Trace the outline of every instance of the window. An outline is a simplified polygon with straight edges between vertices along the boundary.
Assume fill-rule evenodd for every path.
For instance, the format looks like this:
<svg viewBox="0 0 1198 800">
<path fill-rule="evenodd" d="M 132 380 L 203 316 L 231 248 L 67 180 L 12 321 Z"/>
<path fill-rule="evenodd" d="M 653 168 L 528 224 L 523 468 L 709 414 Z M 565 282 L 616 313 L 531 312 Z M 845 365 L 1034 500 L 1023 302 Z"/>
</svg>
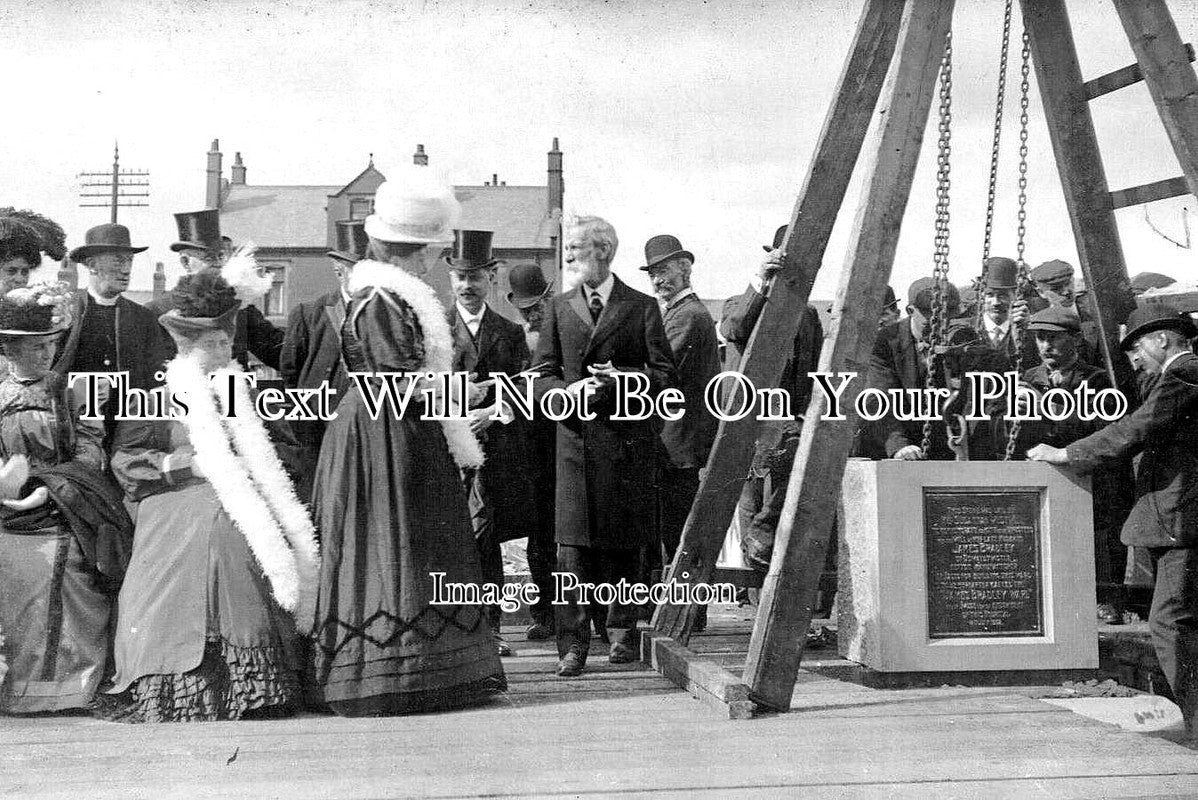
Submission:
<svg viewBox="0 0 1198 800">
<path fill-rule="evenodd" d="M 355 220 L 364 219 L 372 213 L 374 204 L 373 198 L 367 197 L 362 197 L 358 198 L 351 198 L 350 203 L 350 219 Z"/>
<path fill-rule="evenodd" d="M 271 287 L 263 299 L 263 313 L 267 316 L 286 316 L 287 310 L 285 292 L 285 267 L 281 264 L 268 264 L 263 267 L 271 278 Z"/>
</svg>

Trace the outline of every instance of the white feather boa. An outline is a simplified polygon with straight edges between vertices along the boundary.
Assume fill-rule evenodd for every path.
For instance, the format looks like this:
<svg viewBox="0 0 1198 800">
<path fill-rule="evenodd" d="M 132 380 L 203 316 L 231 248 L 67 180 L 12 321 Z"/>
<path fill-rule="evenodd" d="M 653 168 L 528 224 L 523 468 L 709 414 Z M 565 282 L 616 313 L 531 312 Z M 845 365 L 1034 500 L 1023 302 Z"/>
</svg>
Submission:
<svg viewBox="0 0 1198 800">
<path fill-rule="evenodd" d="M 354 266 L 349 287 L 350 294 L 366 288 L 383 288 L 394 292 L 413 309 L 424 336 L 425 363 L 421 370 L 441 375 L 451 372 L 453 353 L 452 337 L 446 314 L 431 286 L 394 265 L 371 260 L 362 260 Z M 459 468 L 472 468 L 481 466 L 484 459 L 482 448 L 465 419 L 440 420 L 453 459 Z"/>
<path fill-rule="evenodd" d="M 166 379 L 168 387 L 188 404 L 188 412 L 182 419 L 195 452 L 195 460 L 228 515 L 243 535 L 268 580 L 275 598 L 283 608 L 293 614 L 302 633 L 309 632 L 314 619 L 319 557 L 314 527 L 304 506 L 300 503 L 256 412 L 244 380 L 235 381 L 234 400 L 238 406 L 236 418 L 225 417 L 227 399 L 214 392 L 196 358 L 183 356 L 167 364 Z M 232 364 L 217 373 L 222 377 L 220 385 L 227 386 L 227 374 L 240 371 L 238 365 Z"/>
</svg>

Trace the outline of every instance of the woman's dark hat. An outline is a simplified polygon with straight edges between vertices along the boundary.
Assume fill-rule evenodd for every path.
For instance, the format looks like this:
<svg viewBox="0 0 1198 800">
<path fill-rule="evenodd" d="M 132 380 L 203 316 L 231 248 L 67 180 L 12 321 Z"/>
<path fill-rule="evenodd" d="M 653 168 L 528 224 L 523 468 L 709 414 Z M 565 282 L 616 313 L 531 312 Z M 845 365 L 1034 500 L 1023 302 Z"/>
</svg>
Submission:
<svg viewBox="0 0 1198 800">
<path fill-rule="evenodd" d="M 467 230 L 454 230 L 454 242 L 451 255 L 443 260 L 452 269 L 463 271 L 472 271 L 490 268 L 502 262 L 492 258 L 492 231 Z"/>
<path fill-rule="evenodd" d="M 1130 351 L 1140 337 L 1161 330 L 1173 330 L 1188 338 L 1198 337 L 1198 331 L 1188 314 L 1179 314 L 1155 308 L 1137 307 L 1131 314 L 1127 322 L 1127 332 L 1120 342 L 1121 350 Z"/>
<path fill-rule="evenodd" d="M 525 309 L 534 305 L 548 295 L 551 289 L 551 284 L 546 281 L 540 267 L 534 263 L 524 263 L 513 266 L 508 275 L 508 280 L 511 290 L 507 295 L 508 302 L 518 309 Z"/>
<path fill-rule="evenodd" d="M 218 254 L 222 248 L 222 237 L 220 231 L 220 212 L 216 209 L 206 209 L 201 211 L 174 213 L 178 230 L 179 240 L 171 245 L 170 249 L 174 252 L 190 249 L 206 250 Z"/>
<path fill-rule="evenodd" d="M 34 337 L 60 334 L 69 328 L 69 320 L 62 319 L 55 321 L 55 306 L 38 303 L 36 297 L 28 290 L 15 290 L 26 295 L 26 299 L 18 300 L 13 295 L 0 297 L 0 339 Z"/>
<path fill-rule="evenodd" d="M 237 315 L 240 310 L 240 303 L 216 317 L 189 317 L 181 315 L 178 309 L 172 309 L 158 318 L 159 322 L 178 343 L 194 341 L 208 331 L 222 330 L 228 334 L 231 340 L 235 335 L 237 320 Z"/>
<path fill-rule="evenodd" d="M 369 242 L 369 238 L 365 231 L 365 220 L 343 220 L 336 223 L 336 249 L 328 251 L 326 255 L 331 258 L 345 262 L 352 265 L 365 258 Z"/>
<path fill-rule="evenodd" d="M 149 248 L 131 246 L 130 234 L 128 228 L 120 224 L 110 223 L 97 226 L 88 230 L 85 235 L 85 244 L 72 250 L 69 255 L 72 261 L 81 261 L 89 257 L 105 253 L 121 253 L 134 254 L 143 252 Z"/>
<path fill-rule="evenodd" d="M 763 245 L 763 251 L 768 252 L 780 248 L 785 237 L 786 232 L 789 226 L 787 225 L 783 225 L 778 228 L 775 233 L 772 246 L 767 246 Z"/>
<path fill-rule="evenodd" d="M 678 257 L 685 257 L 694 263 L 694 257 L 692 253 L 684 249 L 678 239 L 671 235 L 657 235 L 647 241 L 644 248 L 646 263 L 638 269 L 648 271 L 657 265 Z"/>
</svg>

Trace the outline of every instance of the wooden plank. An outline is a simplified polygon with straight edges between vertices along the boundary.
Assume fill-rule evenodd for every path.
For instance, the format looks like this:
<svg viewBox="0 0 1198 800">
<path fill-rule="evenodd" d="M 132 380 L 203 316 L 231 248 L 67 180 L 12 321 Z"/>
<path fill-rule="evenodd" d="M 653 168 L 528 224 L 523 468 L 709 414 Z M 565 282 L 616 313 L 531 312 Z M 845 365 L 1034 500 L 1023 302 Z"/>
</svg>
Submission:
<svg viewBox="0 0 1198 800">
<path fill-rule="evenodd" d="M 1021 0 L 1023 18 L 1047 123 L 1080 260 L 1080 268 L 1090 292 L 1094 295 L 1104 367 L 1115 384 L 1130 396 L 1135 396 L 1135 386 L 1129 363 L 1118 348 L 1118 329 L 1135 307 L 1105 173 L 1083 84 L 1064 0 Z"/>
<path fill-rule="evenodd" d="M 1143 80 L 1143 73 L 1139 64 L 1137 63 L 1106 74 L 1097 78 L 1087 81 L 1083 84 L 1087 99 L 1091 101 L 1101 96 L 1135 84 Z M 1184 47 L 1187 59 L 1191 62 L 1195 62 L 1195 51 L 1192 44 L 1186 43 Z"/>
<path fill-rule="evenodd" d="M 667 636 L 653 632 L 647 632 L 642 638 L 642 657 L 664 676 L 729 719 L 748 719 L 753 716 L 754 705 L 750 699 L 748 687 L 738 678 L 712 662 L 705 660 Z"/>
<path fill-rule="evenodd" d="M 1173 19 L 1164 0 L 1115 0 L 1114 4 L 1144 76 L 1145 81 L 1182 169 L 1189 194 L 1198 195 L 1198 77 L 1191 63 L 1194 59 L 1193 49 L 1183 44 Z"/>
<path fill-rule="evenodd" d="M 1112 208 L 1116 209 L 1153 202 L 1159 200 L 1180 196 L 1190 192 L 1185 176 L 1180 176 L 1125 189 L 1113 191 L 1110 195 Z"/>
<path fill-rule="evenodd" d="M 884 290 L 887 285 L 933 98 L 937 95 L 937 77 L 951 23 L 954 0 L 910 0 L 904 14 L 894 57 L 879 106 L 880 119 L 864 170 L 864 190 L 850 240 L 833 315 L 833 332 L 824 346 L 820 370 L 859 375 L 847 383 L 842 420 L 827 420 L 823 392 L 814 391 L 792 470 L 782 515 L 776 530 L 772 560 L 763 585 L 745 671 L 754 701 L 781 712 L 788 709 L 812 614 L 818 582 L 832 530 L 843 471 L 857 424 L 853 404 L 861 389 L 875 339 Z"/>
<path fill-rule="evenodd" d="M 775 279 L 767 302 L 740 363 L 740 370 L 758 387 L 778 386 L 806 303 L 869 124 L 893 50 L 903 3 L 899 0 L 868 0 L 858 24 L 853 46 L 842 73 L 790 221 L 789 233 L 783 245 L 784 266 Z M 732 517 L 752 455 L 757 426 L 755 413 L 738 422 L 721 422 L 696 499 L 693 504 L 669 573 L 680 581 L 709 582 L 728 526 Z M 653 628 L 685 644 L 696 612 L 692 607 L 661 604 L 654 615 Z"/>
</svg>

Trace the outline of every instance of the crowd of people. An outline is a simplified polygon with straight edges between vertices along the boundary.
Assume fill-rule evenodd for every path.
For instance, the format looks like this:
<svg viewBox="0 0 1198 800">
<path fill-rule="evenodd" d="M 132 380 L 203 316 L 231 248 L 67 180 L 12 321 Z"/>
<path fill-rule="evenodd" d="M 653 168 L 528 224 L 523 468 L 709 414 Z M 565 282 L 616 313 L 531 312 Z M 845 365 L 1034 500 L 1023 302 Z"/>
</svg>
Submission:
<svg viewBox="0 0 1198 800">
<path fill-rule="evenodd" d="M 251 303 L 267 289 L 250 254 L 220 235 L 217 210 L 176 215 L 184 276 L 166 297 L 143 306 L 124 298 L 136 247 L 121 224 L 98 225 L 69 256 L 86 269 L 87 287 L 71 293 L 56 284 L 27 285 L 30 271 L 63 244 L 62 230 L 44 218 L 19 211 L 0 217 L 0 340 L 7 372 L 0 385 L 0 654 L 5 660 L 0 712 L 30 713 L 85 709 L 117 721 L 176 721 L 273 716 L 309 705 L 351 717 L 435 710 L 478 702 L 507 688 L 501 660 L 514 651 L 501 634 L 499 606 L 435 602 L 433 575 L 461 584 L 504 583 L 502 543 L 526 537 L 529 570 L 540 591 L 525 638 L 556 641 L 559 677 L 584 672 L 595 633 L 613 664 L 639 659 L 637 625 L 645 610 L 621 601 L 553 603 L 556 571 L 586 583 L 648 582 L 672 559 L 715 438 L 717 421 L 703 406 L 704 387 L 723 369 L 735 369 L 784 263 L 780 226 L 744 292 L 727 300 L 718 326 L 690 285 L 697 258 L 674 235 L 656 235 L 644 244 L 643 266 L 656 298 L 633 290 L 610 270 L 619 244 L 614 226 L 596 216 L 564 221 L 559 291 L 535 263 L 507 264 L 508 300 L 521 324 L 492 308 L 501 264 L 492 254 L 491 232 L 459 229 L 454 192 L 414 165 L 381 184 L 368 219 L 337 223 L 337 249 L 328 254 L 338 289 L 293 309 L 285 329 L 275 328 Z M 879 390 L 943 385 L 955 391 L 948 415 L 929 426 L 892 417 L 859 426 L 853 455 L 907 460 L 1034 458 L 1094 472 L 1095 533 L 1101 575 L 1123 574 L 1123 543 L 1142 548 L 1158 576 L 1150 621 L 1165 672 L 1191 722 L 1198 699 L 1198 571 L 1194 564 L 1198 451 L 1198 361 L 1188 347 L 1197 332 L 1187 316 L 1137 311 L 1128 322 L 1127 363 L 1100 363 L 1100 327 L 1074 288 L 1071 265 L 1052 260 L 1024 274 L 1013 260 L 993 257 L 970 288 L 972 304 L 951 284 L 921 278 L 909 288 L 905 310 L 888 287 L 867 380 Z M 762 424 L 740 498 L 742 552 L 750 568 L 766 571 L 824 337 L 820 315 L 807 306 L 781 376 L 796 416 Z M 1078 418 L 1012 424 L 998 407 L 981 422 L 955 412 L 969 402 L 962 374 L 1015 371 L 1039 395 L 1079 386 L 1136 385 L 1141 403 L 1113 424 Z M 236 376 L 251 353 L 294 389 L 332 386 L 335 418 L 280 422 L 224 413 L 232 403 L 251 404 L 247 387 L 221 393 L 206 375 Z M 351 384 L 352 373 L 397 373 L 438 395 L 427 374 L 469 373 L 464 417 L 377 414 Z M 173 419 L 128 419 L 110 396 L 99 419 L 81 413 L 86 399 L 69 376 L 83 372 L 125 373 L 130 390 L 165 387 L 187 401 L 188 412 Z M 535 376 L 534 394 L 590 395 L 591 416 L 514 415 L 495 391 L 494 373 Z M 686 411 L 678 420 L 613 420 L 616 377 L 639 372 L 652 392 L 681 388 Z M 454 303 L 445 309 L 426 278 L 434 266 L 448 271 Z M 1109 621 L 1121 620 L 1121 608 L 1099 608 Z"/>
</svg>

